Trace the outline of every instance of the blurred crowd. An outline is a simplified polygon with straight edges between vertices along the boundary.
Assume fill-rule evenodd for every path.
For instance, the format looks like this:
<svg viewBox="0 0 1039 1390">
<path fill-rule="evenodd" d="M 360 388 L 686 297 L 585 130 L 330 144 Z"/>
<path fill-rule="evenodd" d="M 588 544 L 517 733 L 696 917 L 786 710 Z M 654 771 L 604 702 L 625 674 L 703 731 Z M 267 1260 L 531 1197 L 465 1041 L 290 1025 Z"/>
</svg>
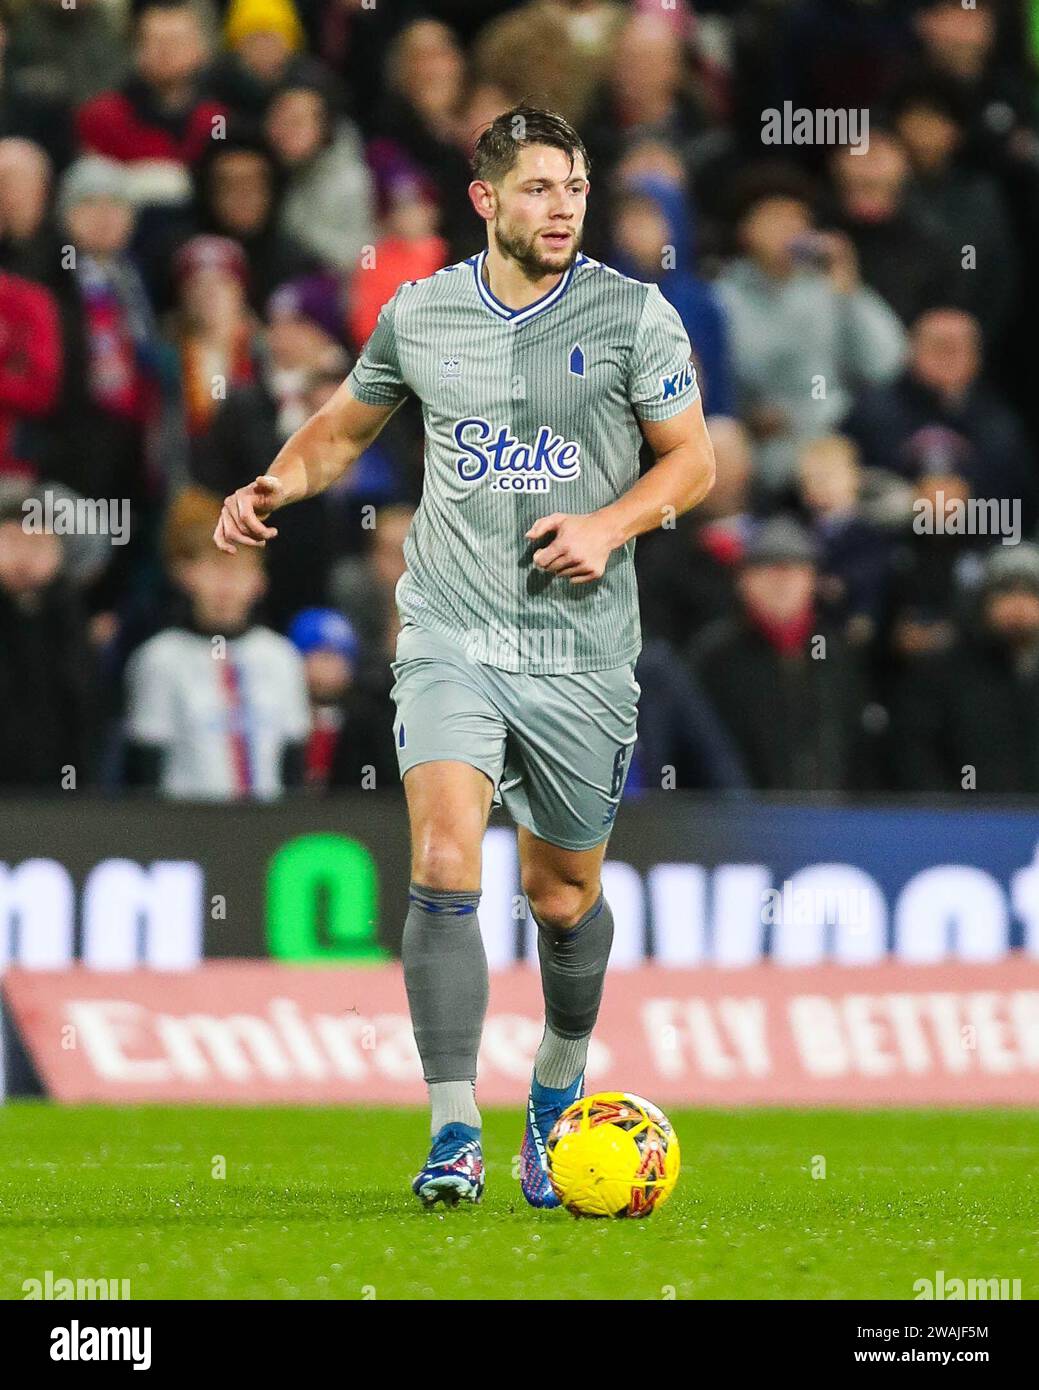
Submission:
<svg viewBox="0 0 1039 1390">
<path fill-rule="evenodd" d="M 389 696 L 403 540 L 422 490 L 422 415 L 409 401 L 339 487 L 278 515 L 276 543 L 227 558 L 209 542 L 223 495 L 264 471 L 283 441 L 340 383 L 396 286 L 479 251 L 487 234 L 468 203 L 469 153 L 484 125 L 522 99 L 555 109 L 576 124 L 590 152 L 592 188 L 583 250 L 633 277 L 658 283 L 690 334 L 718 462 L 718 484 L 703 506 L 637 545 L 644 634 L 640 743 L 629 789 L 1039 793 L 1039 394 L 1032 383 L 1039 304 L 1039 4 L 1032 0 L 630 0 L 130 0 L 8 0 L 0 23 L 0 788 L 154 788 L 169 796 L 259 797 L 360 787 L 398 792 Z M 869 142 L 763 141 L 766 111 L 864 111 Z"/>
</svg>

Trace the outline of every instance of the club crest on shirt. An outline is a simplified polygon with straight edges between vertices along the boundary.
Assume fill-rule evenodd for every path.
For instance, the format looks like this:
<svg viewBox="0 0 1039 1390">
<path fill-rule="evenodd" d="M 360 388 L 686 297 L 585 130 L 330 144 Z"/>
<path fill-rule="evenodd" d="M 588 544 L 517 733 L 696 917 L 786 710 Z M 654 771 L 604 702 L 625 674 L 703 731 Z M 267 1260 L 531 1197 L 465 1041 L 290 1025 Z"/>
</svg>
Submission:
<svg viewBox="0 0 1039 1390">
<path fill-rule="evenodd" d="M 448 357 L 440 361 L 439 375 L 441 379 L 458 378 L 461 376 L 461 360 L 457 357 Z"/>
<path fill-rule="evenodd" d="M 549 492 L 554 482 L 568 482 L 580 476 L 581 460 L 580 442 L 566 440 L 546 425 L 541 425 L 532 442 L 520 441 L 506 424 L 499 427 L 480 417 L 470 417 L 456 423 L 453 433 L 454 442 L 461 452 L 455 458 L 456 473 L 465 483 L 474 484 L 487 477 L 493 490 L 516 492 Z"/>
</svg>

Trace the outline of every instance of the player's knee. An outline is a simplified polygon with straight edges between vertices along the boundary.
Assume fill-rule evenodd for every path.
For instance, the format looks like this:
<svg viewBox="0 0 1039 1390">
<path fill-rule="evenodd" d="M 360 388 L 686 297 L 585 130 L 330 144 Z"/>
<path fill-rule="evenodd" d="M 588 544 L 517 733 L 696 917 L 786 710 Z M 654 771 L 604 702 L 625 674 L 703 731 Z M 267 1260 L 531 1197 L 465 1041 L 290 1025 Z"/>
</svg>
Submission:
<svg viewBox="0 0 1039 1390">
<path fill-rule="evenodd" d="M 575 926 L 594 904 L 599 894 L 599 886 L 579 882 L 535 880 L 524 887 L 531 911 L 536 920 L 546 927 L 560 930 Z"/>
<path fill-rule="evenodd" d="M 445 891 L 465 891 L 478 889 L 480 877 L 479 854 L 474 855 L 470 848 L 448 837 L 438 837 L 416 849 L 413 857 L 412 876 L 414 881 L 427 887 Z"/>
</svg>

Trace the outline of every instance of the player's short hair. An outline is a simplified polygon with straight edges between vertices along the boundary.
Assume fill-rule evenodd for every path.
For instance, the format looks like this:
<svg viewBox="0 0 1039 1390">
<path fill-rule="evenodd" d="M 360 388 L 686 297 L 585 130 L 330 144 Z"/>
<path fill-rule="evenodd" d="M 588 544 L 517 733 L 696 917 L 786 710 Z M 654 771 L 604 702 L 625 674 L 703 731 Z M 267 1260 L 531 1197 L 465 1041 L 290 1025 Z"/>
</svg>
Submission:
<svg viewBox="0 0 1039 1390">
<path fill-rule="evenodd" d="M 547 145 L 560 149 L 569 157 L 572 168 L 579 155 L 584 161 L 586 176 L 590 168 L 590 162 L 583 142 L 569 122 L 555 112 L 522 103 L 501 114 L 483 131 L 476 143 L 471 161 L 473 177 L 496 185 L 508 174 L 518 160 L 521 149 L 536 145 Z"/>
</svg>

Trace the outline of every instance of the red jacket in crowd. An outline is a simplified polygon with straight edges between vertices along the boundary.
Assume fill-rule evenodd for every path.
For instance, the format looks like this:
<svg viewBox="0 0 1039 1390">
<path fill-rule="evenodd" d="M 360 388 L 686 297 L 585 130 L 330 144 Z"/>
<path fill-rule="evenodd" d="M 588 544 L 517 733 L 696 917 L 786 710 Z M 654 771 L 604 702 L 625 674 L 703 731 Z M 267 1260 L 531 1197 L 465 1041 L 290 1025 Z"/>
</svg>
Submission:
<svg viewBox="0 0 1039 1390">
<path fill-rule="evenodd" d="M 51 293 L 42 286 L 0 271 L 0 474 L 31 474 L 32 467 L 18 459 L 14 436 L 15 427 L 20 417 L 45 415 L 56 403 L 61 380 L 62 352 L 58 310 Z"/>
<path fill-rule="evenodd" d="M 104 93 L 85 103 L 78 111 L 76 121 L 78 140 L 85 150 L 125 163 L 141 160 L 167 160 L 190 166 L 197 162 L 213 136 L 213 118 L 226 114 L 226 108 L 212 100 L 201 99 L 183 116 L 169 117 L 159 112 L 143 82 L 133 78 L 121 88 Z"/>
</svg>

